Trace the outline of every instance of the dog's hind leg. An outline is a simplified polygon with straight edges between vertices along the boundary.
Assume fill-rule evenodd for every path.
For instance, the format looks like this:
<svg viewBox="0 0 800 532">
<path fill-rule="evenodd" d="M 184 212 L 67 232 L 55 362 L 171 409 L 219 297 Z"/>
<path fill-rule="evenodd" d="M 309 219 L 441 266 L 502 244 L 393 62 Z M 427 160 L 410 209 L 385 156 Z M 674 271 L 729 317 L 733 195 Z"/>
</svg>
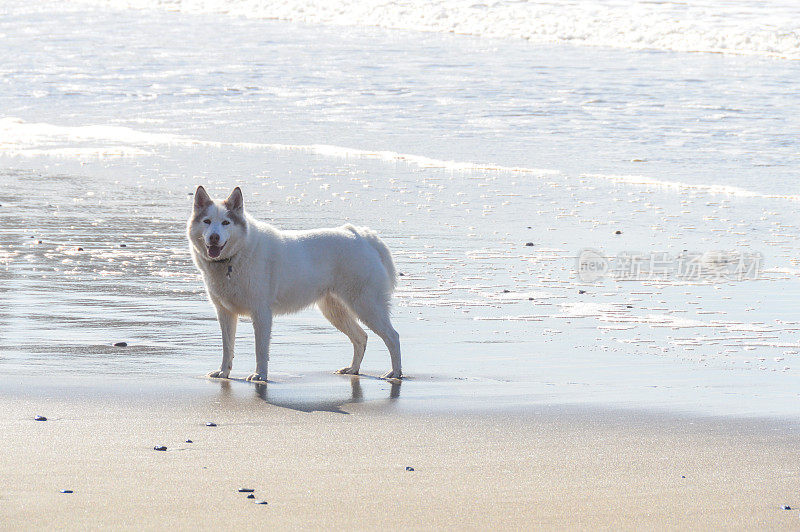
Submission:
<svg viewBox="0 0 800 532">
<path fill-rule="evenodd" d="M 230 372 L 232 367 L 232 362 L 234 355 L 235 336 L 237 327 L 238 317 L 236 314 L 229 311 L 221 305 L 216 305 L 218 322 L 219 322 L 222 334 L 222 339 L 223 353 L 222 362 L 219 370 L 208 373 L 206 376 L 216 378 L 228 378 Z"/>
<path fill-rule="evenodd" d="M 354 352 L 351 366 L 339 369 L 336 373 L 345 374 L 358 374 L 365 350 L 367 339 L 367 334 L 358 323 L 353 314 L 334 294 L 327 294 L 317 302 L 318 306 L 323 314 L 330 322 L 335 327 L 349 338 L 353 345 Z"/>
<path fill-rule="evenodd" d="M 362 298 L 353 302 L 352 308 L 360 320 L 379 336 L 385 342 L 390 354 L 392 367 L 392 371 L 384 374 L 382 378 L 401 378 L 402 374 L 399 335 L 392 326 L 388 301 L 381 297 Z"/>
</svg>

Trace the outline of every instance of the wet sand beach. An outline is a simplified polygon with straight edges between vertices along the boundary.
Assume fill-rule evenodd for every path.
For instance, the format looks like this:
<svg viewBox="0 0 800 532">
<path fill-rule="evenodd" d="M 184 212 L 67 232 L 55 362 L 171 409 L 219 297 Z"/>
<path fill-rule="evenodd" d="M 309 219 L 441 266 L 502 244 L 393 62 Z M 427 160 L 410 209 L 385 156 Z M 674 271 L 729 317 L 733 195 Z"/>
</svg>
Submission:
<svg viewBox="0 0 800 532">
<path fill-rule="evenodd" d="M 314 400 L 300 398 L 275 404 L 244 382 L 208 382 L 206 391 L 120 393 L 70 399 L 69 389 L 49 384 L 35 392 L 0 396 L 0 429 L 4 459 L 0 512 L 2 529 L 101 529 L 228 528 L 357 529 L 394 528 L 527 529 L 736 528 L 794 528 L 800 508 L 797 423 L 668 415 L 642 411 L 614 411 L 587 407 L 483 408 L 451 410 L 410 409 L 391 399 L 346 403 L 322 393 Z M 357 387 L 358 377 L 337 377 L 345 386 Z M 238 488 L 254 489 L 252 500 Z M 33 421 L 36 414 L 46 416 L 48 421 Z"/>
</svg>

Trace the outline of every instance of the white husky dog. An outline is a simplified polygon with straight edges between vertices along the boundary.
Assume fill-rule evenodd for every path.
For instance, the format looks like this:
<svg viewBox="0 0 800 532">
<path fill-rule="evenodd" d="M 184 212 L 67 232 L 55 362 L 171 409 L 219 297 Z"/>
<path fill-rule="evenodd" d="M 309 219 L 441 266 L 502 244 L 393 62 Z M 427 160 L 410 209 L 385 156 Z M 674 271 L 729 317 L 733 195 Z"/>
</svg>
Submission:
<svg viewBox="0 0 800 532">
<path fill-rule="evenodd" d="M 367 335 L 358 323 L 357 318 L 382 338 L 390 353 L 392 369 L 383 378 L 398 378 L 402 376 L 399 336 L 390 322 L 390 299 L 396 284 L 396 271 L 388 248 L 372 230 L 347 225 L 337 228 L 302 231 L 281 231 L 250 216 L 244 211 L 242 191 L 237 186 L 225 201 L 214 201 L 200 185 L 194 194 L 194 206 L 187 230 L 193 260 L 203 276 L 208 295 L 215 307 L 222 334 L 222 362 L 219 370 L 208 373 L 209 377 L 228 378 L 232 365 L 238 316 L 251 316 L 255 335 L 256 371 L 248 377 L 247 381 L 267 381 L 269 349 L 273 315 L 296 312 L 316 303 L 325 317 L 352 341 L 354 352 L 351 366 L 340 369 L 337 373 L 358 374 L 365 350 Z"/>
</svg>

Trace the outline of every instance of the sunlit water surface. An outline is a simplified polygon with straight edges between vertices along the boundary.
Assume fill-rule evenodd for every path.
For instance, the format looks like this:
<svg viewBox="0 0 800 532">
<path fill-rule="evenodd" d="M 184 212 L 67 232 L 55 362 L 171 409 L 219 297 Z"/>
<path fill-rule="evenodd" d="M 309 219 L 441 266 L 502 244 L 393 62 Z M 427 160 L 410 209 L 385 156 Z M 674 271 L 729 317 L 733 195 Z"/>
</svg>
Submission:
<svg viewBox="0 0 800 532">
<path fill-rule="evenodd" d="M 5 53 L 0 59 L 0 378 L 142 381 L 198 378 L 219 364 L 220 339 L 213 312 L 190 260 L 184 233 L 194 187 L 202 182 L 217 196 L 240 184 L 250 213 L 283 228 L 307 228 L 352 222 L 379 230 L 392 250 L 401 273 L 394 313 L 408 379 L 400 388 L 372 379 L 329 378 L 327 373 L 349 361 L 350 344 L 314 310 L 276 319 L 271 362 L 272 394 L 316 397 L 321 389 L 349 400 L 458 398 L 475 403 L 520 404 L 581 402 L 733 414 L 797 414 L 800 355 L 798 298 L 798 166 L 797 61 L 759 57 L 536 45 L 520 41 L 149 11 L 94 9 L 78 5 L 11 3 L 0 18 Z M 611 277 L 590 284 L 577 277 L 576 256 L 586 247 L 608 256 L 722 252 L 763 256 L 755 279 L 664 276 L 632 280 Z M 247 375 L 254 365 L 252 334 L 246 323 L 239 330 L 234 376 Z M 388 353 L 373 334 L 363 368 L 373 376 L 389 368 Z"/>
</svg>

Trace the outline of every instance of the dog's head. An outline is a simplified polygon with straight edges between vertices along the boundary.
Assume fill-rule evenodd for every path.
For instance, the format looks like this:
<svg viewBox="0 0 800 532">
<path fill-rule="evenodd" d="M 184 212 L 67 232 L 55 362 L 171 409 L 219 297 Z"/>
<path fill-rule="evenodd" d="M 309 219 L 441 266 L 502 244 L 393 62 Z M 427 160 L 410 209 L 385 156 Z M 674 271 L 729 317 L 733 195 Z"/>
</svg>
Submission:
<svg viewBox="0 0 800 532">
<path fill-rule="evenodd" d="M 198 187 L 194 195 L 193 211 L 188 223 L 188 238 L 198 257 L 210 261 L 219 261 L 227 259 L 236 254 L 247 231 L 247 219 L 245 215 L 241 190 L 238 186 L 233 190 L 228 198 L 223 201 L 215 201 L 208 194 L 202 185 Z"/>
</svg>

